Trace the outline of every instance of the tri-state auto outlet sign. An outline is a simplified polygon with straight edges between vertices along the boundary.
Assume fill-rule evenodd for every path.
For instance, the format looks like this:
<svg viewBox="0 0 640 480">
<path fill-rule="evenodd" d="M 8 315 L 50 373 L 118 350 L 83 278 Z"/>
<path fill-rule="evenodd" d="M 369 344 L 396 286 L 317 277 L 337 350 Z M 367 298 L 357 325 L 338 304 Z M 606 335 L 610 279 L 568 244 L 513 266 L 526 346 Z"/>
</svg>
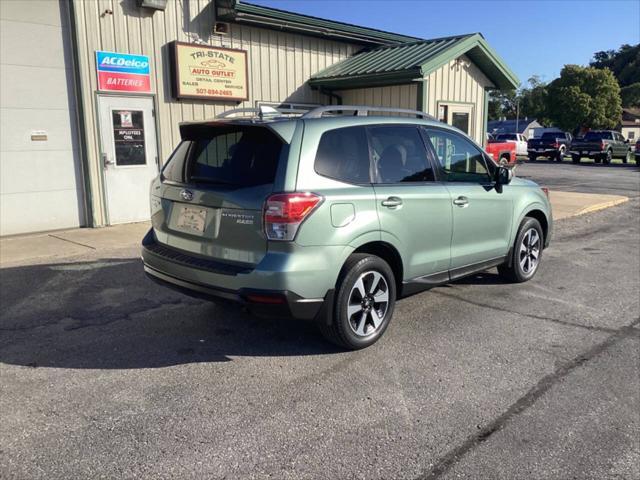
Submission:
<svg viewBox="0 0 640 480">
<path fill-rule="evenodd" d="M 98 77 L 98 90 L 102 91 L 151 92 L 149 56 L 100 51 L 96 51 L 96 65 Z"/>
<path fill-rule="evenodd" d="M 238 101 L 248 100 L 248 89 L 247 52 L 242 50 L 214 47 L 178 42 L 173 42 L 171 48 L 173 59 L 173 95 L 177 98 L 208 99 Z"/>
</svg>

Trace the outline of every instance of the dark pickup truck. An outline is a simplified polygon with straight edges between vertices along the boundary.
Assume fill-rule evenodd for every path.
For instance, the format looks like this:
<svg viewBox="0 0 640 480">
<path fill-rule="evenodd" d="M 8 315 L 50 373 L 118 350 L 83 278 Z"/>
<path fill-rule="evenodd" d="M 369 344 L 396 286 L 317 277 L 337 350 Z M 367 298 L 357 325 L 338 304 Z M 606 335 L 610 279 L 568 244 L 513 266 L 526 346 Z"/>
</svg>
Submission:
<svg viewBox="0 0 640 480">
<path fill-rule="evenodd" d="M 625 164 L 631 160 L 633 155 L 631 146 L 619 132 L 604 130 L 594 130 L 586 133 L 583 138 L 575 139 L 572 143 L 570 152 L 574 163 L 579 163 L 582 157 L 587 157 L 595 160 L 596 164 L 602 162 L 606 164 L 610 164 L 613 158 L 620 158 Z"/>
<path fill-rule="evenodd" d="M 544 132 L 541 137 L 528 140 L 527 148 L 529 160 L 534 161 L 539 157 L 546 157 L 560 162 L 569 151 L 572 140 L 571 134 L 564 132 Z"/>
</svg>

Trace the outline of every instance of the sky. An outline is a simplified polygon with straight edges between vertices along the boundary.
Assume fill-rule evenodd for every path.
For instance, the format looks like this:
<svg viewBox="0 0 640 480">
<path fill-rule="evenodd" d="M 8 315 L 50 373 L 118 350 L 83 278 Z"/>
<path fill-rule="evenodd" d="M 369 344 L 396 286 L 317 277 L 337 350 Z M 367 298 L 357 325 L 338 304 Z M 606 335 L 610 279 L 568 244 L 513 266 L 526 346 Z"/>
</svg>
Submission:
<svg viewBox="0 0 640 480">
<path fill-rule="evenodd" d="M 640 0 L 402 0 L 247 0 L 247 2 L 409 35 L 427 39 L 479 31 L 524 84 L 533 75 L 539 75 L 543 81 L 549 82 L 556 78 L 565 64 L 587 65 L 596 51 L 618 49 L 623 44 L 640 44 Z"/>
</svg>

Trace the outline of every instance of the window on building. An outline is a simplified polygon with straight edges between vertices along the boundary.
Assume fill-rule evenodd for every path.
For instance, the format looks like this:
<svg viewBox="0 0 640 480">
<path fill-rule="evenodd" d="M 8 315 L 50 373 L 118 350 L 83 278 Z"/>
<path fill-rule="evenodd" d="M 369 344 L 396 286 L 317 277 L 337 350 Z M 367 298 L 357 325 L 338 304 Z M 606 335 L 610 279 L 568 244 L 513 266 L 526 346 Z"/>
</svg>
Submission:
<svg viewBox="0 0 640 480">
<path fill-rule="evenodd" d="M 423 140 L 417 127 L 411 126 L 382 126 L 380 127 L 368 127 L 368 131 L 371 149 L 371 153 L 375 167 L 374 179 L 376 183 L 400 183 L 434 181 L 434 173 L 428 158 Z"/>
</svg>

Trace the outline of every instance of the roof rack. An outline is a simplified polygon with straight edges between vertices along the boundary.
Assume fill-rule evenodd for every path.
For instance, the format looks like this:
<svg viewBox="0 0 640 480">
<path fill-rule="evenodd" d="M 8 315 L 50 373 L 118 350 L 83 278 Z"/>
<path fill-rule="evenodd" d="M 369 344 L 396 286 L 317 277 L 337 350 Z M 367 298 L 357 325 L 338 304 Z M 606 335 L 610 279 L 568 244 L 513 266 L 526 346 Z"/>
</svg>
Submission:
<svg viewBox="0 0 640 480">
<path fill-rule="evenodd" d="M 326 113 L 335 112 L 354 111 L 353 116 L 368 116 L 370 112 L 377 112 L 400 113 L 411 115 L 425 119 L 437 121 L 435 117 L 424 112 L 415 110 L 385 107 L 367 106 L 345 105 L 332 105 L 330 106 L 324 106 L 315 108 L 302 116 L 303 119 L 320 118 Z"/>
<path fill-rule="evenodd" d="M 219 114 L 214 118 L 227 118 L 239 114 L 253 114 L 251 115 L 244 115 L 247 116 L 257 116 L 261 118 L 267 117 L 271 117 L 280 116 L 281 112 L 272 107 L 266 106 L 261 106 L 258 108 L 239 108 L 226 111 Z"/>
</svg>

